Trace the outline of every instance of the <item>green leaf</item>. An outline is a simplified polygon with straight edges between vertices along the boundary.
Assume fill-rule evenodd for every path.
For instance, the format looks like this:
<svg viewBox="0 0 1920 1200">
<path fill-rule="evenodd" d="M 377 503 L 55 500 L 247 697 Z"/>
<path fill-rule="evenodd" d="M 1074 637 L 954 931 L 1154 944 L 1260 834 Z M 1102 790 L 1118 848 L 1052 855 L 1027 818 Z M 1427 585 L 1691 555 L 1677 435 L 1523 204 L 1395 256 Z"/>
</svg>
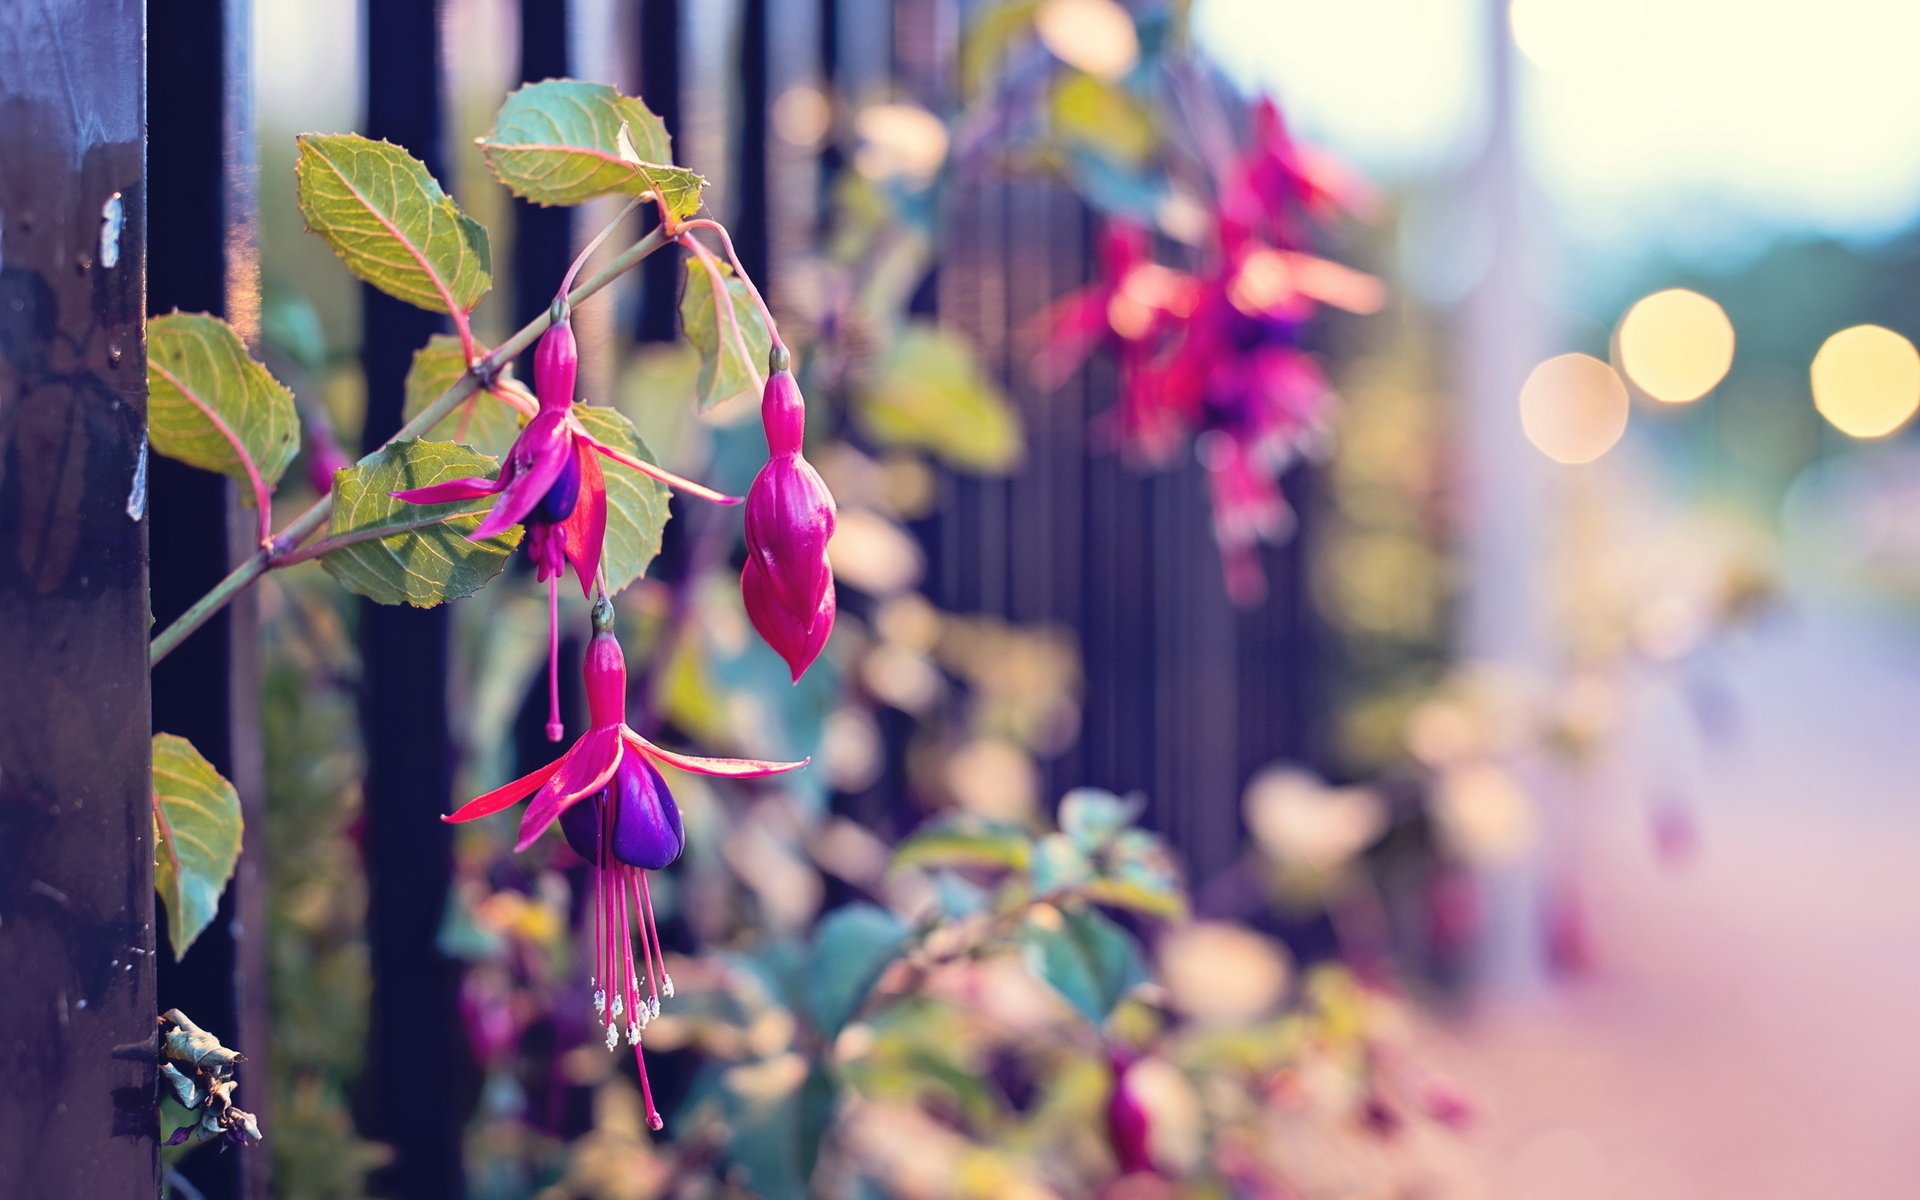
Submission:
<svg viewBox="0 0 1920 1200">
<path fill-rule="evenodd" d="M 696 385 L 702 412 L 739 394 L 755 392 L 763 380 L 772 340 L 747 287 L 722 264 L 720 268 L 726 287 L 717 307 L 711 278 L 699 261 L 691 258 L 686 263 L 689 275 L 680 305 L 683 328 L 688 341 L 700 352 L 700 369 Z"/>
<path fill-rule="evenodd" d="M 982 371 L 970 346 L 954 335 L 927 323 L 914 323 L 900 333 L 873 378 L 858 397 L 857 414 L 871 436 L 885 444 L 930 451 L 956 467 L 981 473 L 1004 473 L 1014 468 L 1023 453 L 1019 418 L 1002 393 Z"/>
<path fill-rule="evenodd" d="M 423 308 L 441 312 L 470 311 L 490 287 L 491 259 L 487 232 L 456 206 L 421 162 L 398 146 L 353 135 L 308 134 L 299 135 L 296 171 L 298 203 L 309 229 L 326 240 L 353 274 L 394 297 Z"/>
<path fill-rule="evenodd" d="M 727 1154 L 755 1195 L 774 1197 L 802 1197 L 810 1194 L 808 1185 L 819 1158 L 821 1146 L 838 1101 L 838 1088 L 832 1076 L 818 1063 L 813 1063 L 799 1084 L 773 1100 L 735 1100 L 728 1122 Z"/>
<path fill-rule="evenodd" d="M 1031 886 L 1036 894 L 1052 893 L 1075 887 L 1093 878 L 1093 867 L 1087 858 L 1066 835 L 1055 833 L 1041 838 L 1035 845 L 1031 867 Z"/>
<path fill-rule="evenodd" d="M 1143 808 L 1138 800 L 1124 799 L 1104 790 L 1093 788 L 1080 788 L 1070 792 L 1060 800 L 1058 815 L 1060 828 L 1082 852 L 1092 854 L 1105 846 L 1119 833 L 1133 824 Z"/>
<path fill-rule="evenodd" d="M 1072 1006 L 1096 1026 L 1101 1025 L 1127 992 L 1149 978 L 1139 945 L 1131 935 L 1112 920 L 1091 909 L 1064 911 L 1047 909 L 1029 919 L 1022 929 L 1023 951 L 1030 970 L 1060 993 Z"/>
<path fill-rule="evenodd" d="M 669 515 L 667 486 L 600 455 L 607 490 L 608 518 L 602 561 L 610 593 L 616 593 L 643 576 L 661 547 L 663 534 Z M 609 407 L 577 404 L 573 412 L 595 439 L 615 449 L 650 463 L 656 460 L 624 414 Z"/>
<path fill-rule="evenodd" d="M 177 961 L 214 918 L 222 892 L 233 873 L 240 852 L 243 824 L 239 798 L 235 790 L 187 740 L 170 734 L 156 734 L 152 740 L 152 781 L 155 811 L 155 888 L 166 906 L 170 942 Z"/>
<path fill-rule="evenodd" d="M 639 100 L 600 84 L 564 79 L 530 84 L 511 93 L 498 114 L 493 130 L 478 142 L 484 158 L 499 181 L 520 197 L 545 205 L 576 205 L 603 195 L 655 193 L 677 221 L 689 218 L 700 208 L 706 180 L 696 173 L 672 165 L 670 142 L 664 123 Z"/>
<path fill-rule="evenodd" d="M 458 442 L 495 458 L 502 457 L 521 429 L 519 414 L 503 400 L 483 392 L 476 392 L 421 436 L 422 440 Z M 460 340 L 452 334 L 435 334 L 414 356 L 404 383 L 405 418 L 409 420 L 442 397 L 466 372 L 466 364 Z"/>
<path fill-rule="evenodd" d="M 866 995 L 888 965 L 900 956 L 907 939 L 908 929 L 896 915 L 869 903 L 853 903 L 831 912 L 819 925 L 813 946 L 807 980 L 807 1009 L 815 1029 L 825 1043 L 830 1043 L 858 1010 Z"/>
<path fill-rule="evenodd" d="M 385 447 L 336 475 L 330 537 L 391 529 L 391 535 L 360 541 L 323 555 L 322 565 L 349 590 L 380 603 L 429 607 L 474 593 L 500 571 L 522 534 L 519 526 L 479 544 L 466 539 L 493 498 L 434 505 L 415 505 L 393 498 L 389 493 L 467 477 L 492 477 L 498 462 L 468 448 L 447 443 L 404 440 Z"/>
<path fill-rule="evenodd" d="M 248 354 L 236 331 L 216 316 L 178 312 L 150 319 L 148 326 L 149 429 L 152 449 L 161 455 L 244 482 L 248 478 L 240 453 L 215 424 L 214 416 L 227 427 L 268 485 L 277 483 L 299 449 L 299 422 L 293 394 Z"/>
<path fill-rule="evenodd" d="M 1108 907 L 1122 909 L 1153 917 L 1172 920 L 1184 917 L 1188 911 L 1187 899 L 1176 890 L 1151 880 L 1109 877 L 1097 879 L 1083 885 L 1077 893 L 1088 901 Z"/>
<path fill-rule="evenodd" d="M 913 835 L 895 850 L 893 867 L 991 867 L 1015 870 L 1026 869 L 1033 846 L 1028 835 L 1012 826 L 941 821 L 932 824 Z"/>
</svg>

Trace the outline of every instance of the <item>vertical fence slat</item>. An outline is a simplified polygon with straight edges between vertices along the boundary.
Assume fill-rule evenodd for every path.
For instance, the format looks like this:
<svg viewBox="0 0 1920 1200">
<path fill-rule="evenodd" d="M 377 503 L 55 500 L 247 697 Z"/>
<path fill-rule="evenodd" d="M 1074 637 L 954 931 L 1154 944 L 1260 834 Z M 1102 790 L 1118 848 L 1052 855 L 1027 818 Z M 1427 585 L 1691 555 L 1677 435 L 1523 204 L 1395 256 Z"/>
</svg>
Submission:
<svg viewBox="0 0 1920 1200">
<path fill-rule="evenodd" d="M 455 757 L 449 711 L 450 615 L 446 607 L 422 610 L 366 602 L 361 605 L 361 644 L 364 666 L 363 736 L 366 750 L 365 817 L 369 897 L 367 917 L 373 984 L 370 1036 L 361 1103 L 364 1131 L 394 1148 L 394 1161 L 376 1179 L 384 1194 L 415 1200 L 451 1199 L 464 1193 L 460 1139 L 472 1094 L 472 1069 L 463 1052 L 457 1018 L 458 967 L 436 945 L 452 872 L 452 830 L 438 818 L 450 808 Z M 405 146 L 444 181 L 441 52 L 435 0 L 366 0 L 363 8 L 367 62 L 366 134 Z M 404 378 L 415 350 L 445 326 L 443 319 L 363 286 L 362 362 L 368 386 L 364 443 L 378 445 L 402 424 Z"/>
<path fill-rule="evenodd" d="M 250 60 L 250 0 L 153 0 L 148 45 L 150 158 L 158 167 L 148 188 L 149 220 L 165 233 L 149 250 L 148 311 L 206 311 L 227 317 L 251 345 L 258 335 L 259 303 Z M 271 1130 L 269 1111 L 264 840 L 264 786 L 259 709 L 257 597 L 248 590 L 154 669 L 152 691 L 155 728 L 188 738 L 238 788 L 247 829 L 242 860 L 214 921 L 179 965 L 163 952 L 159 972 L 160 1007 L 177 1007 L 249 1056 L 241 1078 L 243 1103 Z M 254 547 L 255 514 L 237 504 L 231 483 L 217 475 L 161 459 L 150 465 L 153 612 L 160 623 L 172 620 Z M 183 1170 L 208 1200 L 269 1194 L 269 1154 L 194 1154 Z"/>
<path fill-rule="evenodd" d="M 0 6 L 0 447 L 0 732 L 0 1039 L 0 1155 L 7 1194 L 18 1196 L 150 1196 L 156 1193 L 154 948 L 149 740 L 144 432 L 144 7 L 136 0 L 49 0 Z"/>
</svg>

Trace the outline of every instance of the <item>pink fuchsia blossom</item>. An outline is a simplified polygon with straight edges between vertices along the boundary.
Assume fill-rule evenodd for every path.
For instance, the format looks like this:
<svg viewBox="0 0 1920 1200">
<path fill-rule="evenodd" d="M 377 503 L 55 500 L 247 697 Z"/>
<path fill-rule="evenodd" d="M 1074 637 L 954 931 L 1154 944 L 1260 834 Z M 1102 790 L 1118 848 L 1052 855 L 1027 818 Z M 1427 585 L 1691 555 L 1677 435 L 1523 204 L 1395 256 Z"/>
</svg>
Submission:
<svg viewBox="0 0 1920 1200">
<path fill-rule="evenodd" d="M 539 409 L 510 446 L 496 478 L 465 478 L 393 493 L 393 497 L 415 504 L 436 504 L 498 495 L 498 501 L 468 537 L 475 542 L 491 538 L 519 523 L 527 527 L 526 544 L 538 578 L 549 586 L 549 741 L 563 737 L 558 698 L 558 578 L 570 564 L 585 594 L 591 595 L 599 574 L 607 523 L 606 485 L 600 459 L 604 457 L 682 491 L 719 504 L 732 505 L 740 501 L 601 443 L 590 435 L 573 410 L 579 357 L 564 294 L 554 302 L 551 325 L 534 350 L 534 380 Z"/>
<path fill-rule="evenodd" d="M 623 1018 L 627 1042 L 634 1048 L 651 1128 L 663 1127 L 651 1097 L 641 1047 L 641 1031 L 673 993 L 656 924 L 646 872 L 665 868 L 678 857 L 685 841 L 679 809 L 658 767 L 662 764 L 699 774 L 730 778 L 756 778 L 798 769 L 810 760 L 785 762 L 697 757 L 668 751 L 645 739 L 626 724 L 626 665 L 614 632 L 612 603 L 601 595 L 593 609 L 595 633 L 589 645 L 583 673 L 591 727 L 556 761 L 468 802 L 443 820 L 460 823 L 488 816 L 528 799 L 515 849 L 525 851 L 557 821 L 571 847 L 590 863 L 594 896 L 595 1008 L 610 1050 L 618 1046 Z"/>
<path fill-rule="evenodd" d="M 1151 1117 L 1133 1073 L 1139 1058 L 1127 1050 L 1115 1048 L 1109 1054 L 1113 1080 L 1107 1103 L 1105 1116 L 1109 1143 L 1122 1175 L 1155 1172 L 1151 1143 Z"/>
<path fill-rule="evenodd" d="M 796 683 L 823 649 L 835 622 L 837 601 L 827 548 L 837 523 L 835 501 L 823 480 L 802 454 L 805 426 L 805 406 L 784 347 L 775 346 L 763 395 L 762 418 L 769 451 L 768 459 L 748 490 L 744 522 L 747 556 L 741 579 L 742 596 L 751 622 L 762 637 L 787 663 Z"/>
</svg>

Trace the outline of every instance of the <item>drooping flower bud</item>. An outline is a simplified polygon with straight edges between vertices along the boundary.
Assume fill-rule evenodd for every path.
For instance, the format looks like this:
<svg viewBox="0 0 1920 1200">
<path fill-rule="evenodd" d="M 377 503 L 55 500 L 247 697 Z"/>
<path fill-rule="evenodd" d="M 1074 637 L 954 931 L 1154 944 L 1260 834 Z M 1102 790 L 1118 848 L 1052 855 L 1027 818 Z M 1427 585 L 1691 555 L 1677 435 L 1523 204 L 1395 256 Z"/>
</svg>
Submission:
<svg viewBox="0 0 1920 1200">
<path fill-rule="evenodd" d="M 534 358 L 534 377 L 535 393 L 543 410 L 565 412 L 570 411 L 574 400 L 578 365 L 578 347 L 570 322 L 570 310 L 564 294 L 555 298 L 550 314 L 551 324 L 536 346 Z"/>
<path fill-rule="evenodd" d="M 1115 1048 L 1110 1054 L 1113 1083 L 1106 1108 L 1106 1119 L 1109 1142 L 1122 1174 L 1149 1173 L 1155 1170 L 1152 1156 L 1150 1115 L 1132 1076 L 1137 1060 L 1129 1053 Z"/>
<path fill-rule="evenodd" d="M 836 524 L 836 508 L 826 484 L 804 456 L 805 406 L 784 347 L 776 346 L 770 358 L 771 371 L 763 393 L 762 418 L 770 457 L 748 491 L 744 524 L 748 555 L 740 583 L 748 616 L 761 636 L 788 664 L 796 682 L 819 654 L 831 632 L 837 606 L 827 548 Z"/>
</svg>

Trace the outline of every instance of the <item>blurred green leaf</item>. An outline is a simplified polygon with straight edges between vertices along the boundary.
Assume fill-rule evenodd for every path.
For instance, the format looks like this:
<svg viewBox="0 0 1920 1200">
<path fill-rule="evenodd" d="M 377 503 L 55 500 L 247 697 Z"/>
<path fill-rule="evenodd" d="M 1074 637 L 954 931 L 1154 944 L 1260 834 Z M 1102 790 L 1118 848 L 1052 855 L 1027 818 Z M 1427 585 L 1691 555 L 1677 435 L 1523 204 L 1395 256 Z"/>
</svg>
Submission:
<svg viewBox="0 0 1920 1200">
<path fill-rule="evenodd" d="M 1128 991 L 1149 978 L 1140 948 L 1131 934 L 1110 919 L 1091 909 L 1049 910 L 1028 919 L 1022 930 L 1023 951 L 1030 970 L 1051 986 L 1095 1026 L 1101 1025 Z M 1060 919 L 1056 922 L 1050 918 L 1056 911 Z"/>
<path fill-rule="evenodd" d="M 856 411 L 868 434 L 884 444 L 930 451 L 956 467 L 987 474 L 1006 473 L 1017 464 L 1023 452 L 1020 422 L 1010 403 L 980 367 L 971 347 L 958 336 L 923 321 L 905 327 L 859 395 Z"/>
<path fill-rule="evenodd" d="M 1188 912 L 1188 901 L 1180 892 L 1142 881 L 1116 878 L 1100 878 L 1083 885 L 1079 890 L 1080 895 L 1093 903 L 1165 919 L 1179 919 Z"/>
<path fill-rule="evenodd" d="M 496 461 L 464 446 L 407 439 L 385 447 L 336 475 L 330 536 L 385 530 L 392 534 L 348 545 L 321 557 L 324 568 L 351 591 L 381 603 L 429 607 L 474 593 L 500 571 L 523 534 L 518 526 L 478 544 L 467 539 L 493 498 L 434 505 L 415 505 L 393 498 L 390 493 L 468 477 L 491 477 L 498 467 Z"/>
<path fill-rule="evenodd" d="M 478 142 L 485 160 L 499 181 L 520 197 L 545 205 L 576 205 L 601 195 L 657 193 L 678 221 L 688 219 L 700 208 L 706 180 L 697 173 L 673 166 L 669 136 L 663 122 L 639 100 L 600 84 L 561 78 L 527 85 L 511 93 L 499 112 L 493 130 Z M 629 145 L 620 145 L 623 125 Z"/>
<path fill-rule="evenodd" d="M 984 889 L 950 870 L 940 870 L 933 873 L 935 894 L 941 916 L 948 921 L 961 920 L 985 913 L 990 908 L 991 898 Z"/>
<path fill-rule="evenodd" d="M 866 995 L 884 971 L 901 953 L 907 941 L 908 929 L 896 915 L 869 903 L 853 903 L 836 910 L 823 919 L 816 931 L 807 978 L 807 1009 L 813 1025 L 823 1042 L 830 1044 L 859 1008 Z"/>
<path fill-rule="evenodd" d="M 723 263 L 720 267 L 725 286 L 717 305 L 711 278 L 701 262 L 691 257 L 687 262 L 688 278 L 679 304 L 684 334 L 701 356 L 697 387 L 700 408 L 702 412 L 743 393 L 755 393 L 764 380 L 772 339 L 745 284 L 733 275 Z"/>
<path fill-rule="evenodd" d="M 353 274 L 396 298 L 434 312 L 469 311 L 490 288 L 491 257 L 487 233 L 448 197 L 423 163 L 398 146 L 353 135 L 307 134 L 297 137 L 296 185 L 299 207 L 310 230 L 326 240 Z"/>
<path fill-rule="evenodd" d="M 1159 140 L 1152 110 L 1120 86 L 1079 71 L 1067 74 L 1054 88 L 1048 105 L 1052 128 L 1062 137 L 1128 167 L 1140 167 L 1151 157 Z"/>
<path fill-rule="evenodd" d="M 1102 849 L 1119 833 L 1130 826 L 1138 819 L 1143 807 L 1138 799 L 1125 799 L 1100 789 L 1080 788 L 1069 792 L 1061 799 L 1058 811 L 1059 827 L 1083 853 L 1091 854 Z"/>
<path fill-rule="evenodd" d="M 422 440 L 452 442 L 465 445 L 497 459 L 503 456 L 521 429 L 520 416 L 505 400 L 478 390 L 443 419 L 419 436 Z M 467 371 L 460 340 L 452 334 L 435 334 L 415 353 L 404 383 L 404 415 L 409 420 L 441 398 Z"/>
<path fill-rule="evenodd" d="M 1092 879 L 1094 872 L 1092 864 L 1083 852 L 1066 835 L 1055 833 L 1043 837 L 1034 846 L 1031 868 L 1031 885 L 1036 896 L 1076 887 Z"/>
<path fill-rule="evenodd" d="M 602 562 L 610 593 L 617 593 L 644 575 L 661 548 L 664 528 L 669 517 L 667 486 L 623 465 L 599 456 L 606 484 L 608 515 Z M 655 462 L 654 456 L 624 415 L 607 406 L 576 404 L 573 412 L 595 439 L 642 461 Z"/>
<path fill-rule="evenodd" d="M 243 823 L 238 793 L 186 739 L 163 733 L 152 738 L 152 785 L 154 801 L 155 888 L 167 906 L 169 940 L 178 961 L 215 916 L 221 895 L 235 868 L 241 845 Z"/>
<path fill-rule="evenodd" d="M 1016 826 L 943 820 L 932 823 L 913 835 L 896 849 L 893 860 L 894 867 L 994 867 L 1013 870 L 1025 869 L 1032 855 L 1032 838 Z"/>
<path fill-rule="evenodd" d="M 248 477 L 240 453 L 214 423 L 214 417 L 226 426 L 268 486 L 278 482 L 299 449 L 299 420 L 292 393 L 248 353 L 236 332 L 225 321 L 207 314 L 175 313 L 151 318 L 148 324 L 148 421 L 152 451 L 196 467 L 214 471 L 244 483 Z"/>
<path fill-rule="evenodd" d="M 805 1197 L 838 1099 L 838 1089 L 832 1077 L 816 1062 L 799 1085 L 772 1102 L 737 1102 L 729 1124 L 728 1154 L 756 1195 L 771 1197 Z"/>
</svg>

